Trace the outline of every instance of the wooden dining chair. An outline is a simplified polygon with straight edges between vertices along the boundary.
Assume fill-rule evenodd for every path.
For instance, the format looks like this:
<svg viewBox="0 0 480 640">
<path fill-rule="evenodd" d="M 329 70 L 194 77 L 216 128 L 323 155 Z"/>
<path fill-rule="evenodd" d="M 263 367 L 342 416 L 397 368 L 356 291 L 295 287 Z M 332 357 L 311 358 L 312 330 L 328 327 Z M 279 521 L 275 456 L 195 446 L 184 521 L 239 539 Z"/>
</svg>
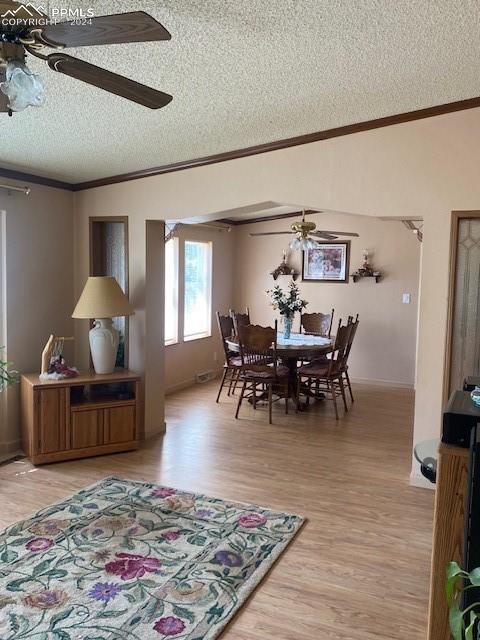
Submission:
<svg viewBox="0 0 480 640">
<path fill-rule="evenodd" d="M 304 391 L 306 395 L 308 403 L 310 397 L 321 393 L 325 393 L 326 397 L 330 396 L 334 404 L 336 420 L 339 419 L 337 403 L 337 397 L 341 396 L 343 401 L 345 411 L 348 412 L 344 384 L 344 375 L 346 360 L 346 353 L 353 324 L 342 325 L 342 321 L 340 319 L 334 343 L 329 359 L 325 362 L 321 361 L 316 361 L 301 367 L 297 371 L 297 408 L 299 404 L 300 395 L 302 388 L 306 387 Z M 312 385 L 316 385 L 313 393 L 312 389 Z M 306 385 L 302 385 L 305 378 Z"/>
<path fill-rule="evenodd" d="M 315 335 L 330 338 L 334 314 L 334 309 L 332 309 L 330 314 L 318 313 L 305 313 L 301 315 L 300 332 L 307 334 Z"/>
<path fill-rule="evenodd" d="M 235 416 L 238 420 L 239 411 L 244 397 L 250 397 L 255 410 L 257 406 L 257 388 L 268 393 L 269 424 L 272 424 L 273 393 L 280 399 L 285 399 L 285 413 L 288 414 L 289 387 L 289 369 L 278 362 L 277 353 L 277 320 L 274 327 L 265 327 L 254 325 L 238 325 L 238 336 L 242 365 L 241 379 L 243 383 Z"/>
<path fill-rule="evenodd" d="M 216 400 L 218 404 L 222 389 L 228 385 L 228 396 L 234 391 L 241 371 L 242 360 L 238 353 L 231 352 L 228 347 L 227 339 L 232 337 L 234 329 L 233 320 L 231 316 L 221 316 L 217 310 L 216 316 L 225 356 L 225 362 L 223 366 L 223 372 L 221 381 Z"/>
<path fill-rule="evenodd" d="M 242 326 L 251 324 L 250 319 L 250 312 L 247 306 L 245 313 L 238 313 L 231 309 L 229 312 L 233 320 L 234 332 L 237 337 L 238 335 L 238 326 L 242 325 Z"/>
<path fill-rule="evenodd" d="M 358 328 L 359 320 L 359 314 L 356 314 L 355 321 L 352 315 L 348 317 L 348 323 L 351 328 L 345 359 L 343 374 L 346 384 L 347 384 L 352 403 L 354 402 L 351 384 L 348 371 L 348 362 L 353 342 Z"/>
</svg>

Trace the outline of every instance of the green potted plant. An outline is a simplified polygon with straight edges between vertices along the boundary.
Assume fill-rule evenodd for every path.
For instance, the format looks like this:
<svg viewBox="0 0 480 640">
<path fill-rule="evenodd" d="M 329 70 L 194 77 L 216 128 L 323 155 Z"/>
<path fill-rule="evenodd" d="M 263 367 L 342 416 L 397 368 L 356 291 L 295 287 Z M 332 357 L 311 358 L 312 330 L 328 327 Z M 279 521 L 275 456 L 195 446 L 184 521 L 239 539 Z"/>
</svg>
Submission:
<svg viewBox="0 0 480 640">
<path fill-rule="evenodd" d="M 6 388 L 18 382 L 19 376 L 18 372 L 12 368 L 12 363 L 3 360 L 1 356 L 0 357 L 0 392 Z M 4 351 L 4 347 L 0 347 L 0 354 Z"/>
<path fill-rule="evenodd" d="M 468 590 L 476 587 L 480 587 L 480 568 L 477 568 L 470 572 L 465 571 L 455 562 L 450 562 L 447 567 L 446 574 L 446 597 L 449 610 L 449 624 L 453 640 L 479 640 L 480 602 L 476 602 L 462 610 L 461 605 L 462 595 Z"/>
<path fill-rule="evenodd" d="M 274 309 L 279 311 L 280 315 L 284 317 L 284 338 L 288 339 L 290 336 L 293 319 L 295 313 L 300 311 L 306 307 L 308 303 L 304 300 L 300 298 L 300 291 L 293 278 L 289 285 L 288 291 L 286 294 L 278 284 L 274 286 L 273 290 L 268 290 L 267 292 L 271 297 L 271 304 Z"/>
</svg>

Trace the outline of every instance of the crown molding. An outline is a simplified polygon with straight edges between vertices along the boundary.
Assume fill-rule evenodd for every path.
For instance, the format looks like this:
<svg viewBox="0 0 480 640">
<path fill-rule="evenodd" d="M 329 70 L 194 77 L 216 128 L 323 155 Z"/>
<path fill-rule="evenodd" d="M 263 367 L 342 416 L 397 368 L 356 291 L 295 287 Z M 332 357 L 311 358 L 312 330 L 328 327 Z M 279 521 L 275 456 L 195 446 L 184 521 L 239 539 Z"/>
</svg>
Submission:
<svg viewBox="0 0 480 640">
<path fill-rule="evenodd" d="M 74 191 L 74 185 L 70 183 L 25 172 L 11 169 L 4 168 L 0 167 L 0 176 L 8 179 L 31 183 L 65 190 Z"/>
<path fill-rule="evenodd" d="M 468 99 L 452 102 L 366 121 L 271 142 L 194 159 L 159 166 L 77 183 L 71 183 L 13 170 L 0 168 L 0 176 L 67 190 L 76 192 L 99 187 L 200 167 L 306 144 L 367 131 L 464 110 L 480 107 L 480 96 Z"/>
</svg>

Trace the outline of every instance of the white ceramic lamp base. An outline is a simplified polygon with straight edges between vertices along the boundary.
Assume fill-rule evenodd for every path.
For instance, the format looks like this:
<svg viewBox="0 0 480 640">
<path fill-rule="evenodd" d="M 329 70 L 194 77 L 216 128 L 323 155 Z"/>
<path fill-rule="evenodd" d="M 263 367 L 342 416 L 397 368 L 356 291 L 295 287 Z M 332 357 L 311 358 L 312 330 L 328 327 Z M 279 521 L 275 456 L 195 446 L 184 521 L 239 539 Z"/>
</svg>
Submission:
<svg viewBox="0 0 480 640">
<path fill-rule="evenodd" d="M 113 323 L 111 318 L 101 318 L 95 320 L 93 328 L 89 332 L 90 349 L 95 372 L 98 374 L 108 374 L 114 372 L 119 343 L 119 331 L 113 327 Z"/>
</svg>

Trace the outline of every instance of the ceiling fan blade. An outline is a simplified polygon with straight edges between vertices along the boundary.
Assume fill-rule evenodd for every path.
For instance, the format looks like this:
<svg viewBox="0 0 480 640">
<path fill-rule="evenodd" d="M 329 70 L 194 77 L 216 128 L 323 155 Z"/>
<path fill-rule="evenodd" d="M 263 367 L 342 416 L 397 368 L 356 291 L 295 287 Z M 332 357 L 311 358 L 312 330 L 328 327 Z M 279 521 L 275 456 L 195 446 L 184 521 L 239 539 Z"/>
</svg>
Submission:
<svg viewBox="0 0 480 640">
<path fill-rule="evenodd" d="M 47 56 L 47 63 L 51 69 L 82 81 L 152 109 L 157 109 L 165 106 L 172 100 L 172 96 L 141 84 L 128 78 L 119 75 L 63 53 L 54 53 Z"/>
<path fill-rule="evenodd" d="M 340 236 L 344 236 L 359 237 L 358 233 L 351 232 L 353 233 L 347 232 L 334 231 L 326 230 L 317 230 L 313 232 L 311 232 L 311 235 L 331 234 L 333 235 Z"/>
<path fill-rule="evenodd" d="M 313 235 L 319 238 L 321 238 L 325 240 L 335 240 L 339 238 L 335 235 L 329 233 L 315 232 L 316 233 L 311 233 L 308 235 Z"/>
<path fill-rule="evenodd" d="M 124 13 L 89 18 L 90 23 L 81 25 L 64 22 L 42 26 L 39 38 L 49 44 L 60 45 L 64 47 L 73 47 L 155 41 L 171 39 L 171 35 L 164 26 L 148 14 L 142 11 Z"/>
<path fill-rule="evenodd" d="M 286 235 L 284 234 L 290 235 L 295 232 L 289 231 L 282 231 L 284 232 L 278 231 L 280 232 L 266 232 L 252 233 L 248 234 L 252 237 L 255 236 L 259 236 L 278 235 Z"/>
</svg>

